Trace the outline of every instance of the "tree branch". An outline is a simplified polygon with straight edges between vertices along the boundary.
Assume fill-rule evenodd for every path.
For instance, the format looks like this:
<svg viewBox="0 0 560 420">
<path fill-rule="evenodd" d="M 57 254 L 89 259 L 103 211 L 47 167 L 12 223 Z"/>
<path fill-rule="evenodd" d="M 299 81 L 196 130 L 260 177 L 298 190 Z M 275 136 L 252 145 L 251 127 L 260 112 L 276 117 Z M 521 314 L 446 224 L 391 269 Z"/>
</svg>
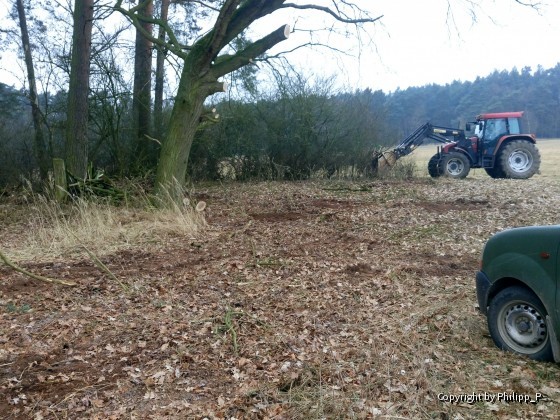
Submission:
<svg viewBox="0 0 560 420">
<path fill-rule="evenodd" d="M 311 48 L 316 47 L 328 49 L 340 54 L 344 55 L 351 56 L 349 52 L 336 48 L 331 45 L 326 44 L 317 42 L 310 42 L 298 45 L 291 49 L 279 52 L 277 54 L 265 57 L 261 59 L 257 58 L 253 61 L 261 62 L 265 62 L 274 59 L 283 58 L 293 52 L 305 48 Z"/>
<path fill-rule="evenodd" d="M 223 47 L 222 41 L 225 37 L 231 20 L 242 0 L 226 0 L 220 10 L 212 31 L 210 33 L 209 45 L 208 45 L 210 52 L 213 56 L 219 53 L 219 52 Z"/>
<path fill-rule="evenodd" d="M 202 5 L 202 6 L 207 8 L 216 12 L 219 12 L 219 8 L 213 6 L 204 2 L 205 1 L 195 0 L 190 0 L 194 3 L 196 3 Z"/>
<path fill-rule="evenodd" d="M 383 15 L 373 18 L 371 17 L 357 18 L 352 18 L 343 16 L 339 9 L 338 12 L 336 12 L 329 8 L 325 6 L 321 6 L 312 4 L 308 4 L 300 5 L 292 3 L 287 3 L 283 5 L 282 4 L 281 8 L 290 8 L 302 10 L 316 10 L 321 11 L 330 15 L 340 22 L 349 24 L 372 23 L 377 21 L 381 19 Z"/>
<path fill-rule="evenodd" d="M 141 34 L 154 44 L 169 50 L 181 58 L 185 59 L 187 55 L 184 51 L 185 47 L 180 44 L 170 26 L 164 20 L 151 17 L 151 19 L 138 13 L 140 6 L 144 4 L 143 2 L 135 7 L 128 10 L 122 7 L 122 0 L 118 0 L 112 8 L 127 17 Z M 157 37 L 145 30 L 141 24 L 142 22 L 160 26 L 168 36 L 170 43 Z"/>
<path fill-rule="evenodd" d="M 529 1 L 531 2 L 526 2 L 519 0 L 515 0 L 517 3 L 521 5 L 530 7 L 536 9 L 534 10 L 539 10 L 542 5 L 542 2 L 537 2 Z"/>
<path fill-rule="evenodd" d="M 205 89 L 205 93 L 209 96 L 216 93 L 225 92 L 227 91 L 228 86 L 227 82 L 224 82 L 216 81 L 214 82 L 209 82 L 204 84 L 203 87 Z"/>
<path fill-rule="evenodd" d="M 76 286 L 76 283 L 57 279 L 53 279 L 34 274 L 20 267 L 11 261 L 0 251 L 0 259 L 9 267 L 16 271 L 29 277 L 33 279 L 52 284 L 58 284 L 66 286 Z"/>
<path fill-rule="evenodd" d="M 285 0 L 226 0 L 219 17 L 211 32 L 196 42 L 197 45 L 205 47 L 209 52 L 206 56 L 211 61 L 215 60 L 220 51 L 254 22 L 259 19 L 279 9 Z M 226 6 L 229 7 L 226 14 Z M 235 4 L 235 8 L 230 8 Z"/>
<path fill-rule="evenodd" d="M 284 25 L 266 36 L 257 41 L 254 42 L 234 55 L 230 55 L 218 57 L 215 63 L 211 68 L 212 77 L 218 78 L 234 71 L 250 63 L 259 56 L 263 54 L 277 44 L 289 38 L 290 30 L 289 25 Z"/>
</svg>

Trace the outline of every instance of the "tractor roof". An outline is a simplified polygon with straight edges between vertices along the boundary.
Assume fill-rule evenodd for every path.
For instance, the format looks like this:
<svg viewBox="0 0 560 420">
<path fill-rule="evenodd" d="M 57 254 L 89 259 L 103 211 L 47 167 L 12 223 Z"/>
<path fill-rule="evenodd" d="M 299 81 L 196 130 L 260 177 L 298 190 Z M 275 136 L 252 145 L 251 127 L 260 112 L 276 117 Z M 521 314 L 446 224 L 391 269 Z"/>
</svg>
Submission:
<svg viewBox="0 0 560 420">
<path fill-rule="evenodd" d="M 509 112 L 493 113 L 489 113 L 481 114 L 476 117 L 477 121 L 482 120 L 492 119 L 507 118 L 521 118 L 524 112 L 525 111 L 518 111 L 516 112 Z"/>
</svg>

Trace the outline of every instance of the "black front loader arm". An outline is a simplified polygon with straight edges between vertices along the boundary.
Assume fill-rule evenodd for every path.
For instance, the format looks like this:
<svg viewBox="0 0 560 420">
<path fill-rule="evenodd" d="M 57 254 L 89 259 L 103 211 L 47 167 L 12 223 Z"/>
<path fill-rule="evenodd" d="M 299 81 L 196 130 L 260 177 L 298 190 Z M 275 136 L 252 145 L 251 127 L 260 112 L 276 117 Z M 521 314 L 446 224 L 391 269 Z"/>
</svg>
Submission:
<svg viewBox="0 0 560 420">
<path fill-rule="evenodd" d="M 446 144 L 458 141 L 465 138 L 465 134 L 464 130 L 450 128 L 437 126 L 432 125 L 429 121 L 418 128 L 408 136 L 397 146 L 392 150 L 397 159 L 412 153 L 413 150 L 422 144 L 428 138 L 440 143 Z M 453 140 L 449 139 L 453 136 Z"/>
</svg>

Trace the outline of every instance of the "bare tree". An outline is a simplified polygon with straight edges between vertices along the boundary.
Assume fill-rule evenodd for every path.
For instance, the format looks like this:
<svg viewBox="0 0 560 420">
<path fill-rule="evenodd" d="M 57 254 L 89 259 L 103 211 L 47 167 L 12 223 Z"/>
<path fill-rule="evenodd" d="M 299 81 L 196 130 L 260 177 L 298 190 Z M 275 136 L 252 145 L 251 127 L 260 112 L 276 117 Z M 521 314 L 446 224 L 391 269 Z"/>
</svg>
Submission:
<svg viewBox="0 0 560 420">
<path fill-rule="evenodd" d="M 73 175 L 83 178 L 87 177 L 88 155 L 88 104 L 89 82 L 90 59 L 94 0 L 75 0 L 74 9 L 74 19 L 71 64 L 67 111 L 66 140 L 66 160 L 67 168 Z"/>
<path fill-rule="evenodd" d="M 42 116 L 39 106 L 34 67 L 28 30 L 23 0 L 16 0 L 16 5 L 21 33 L 21 37 L 29 86 L 29 95 L 32 111 L 32 117 L 35 131 L 34 142 L 34 148 L 35 156 L 39 169 L 41 179 L 46 180 L 49 166 L 45 144 L 42 123 Z"/>
<path fill-rule="evenodd" d="M 213 26 L 208 32 L 200 36 L 192 45 L 186 46 L 180 43 L 168 24 L 160 19 L 148 18 L 142 14 L 142 8 L 151 0 L 145 0 L 140 4 L 128 9 L 123 6 L 123 0 L 117 0 L 114 7 L 130 19 L 135 26 L 149 39 L 182 59 L 183 65 L 178 88 L 166 135 L 163 140 L 157 168 L 155 192 L 162 200 L 180 200 L 180 188 L 176 188 L 184 183 L 191 145 L 200 122 L 204 119 L 203 106 L 205 100 L 208 96 L 225 90 L 225 83 L 219 80 L 224 76 L 251 63 L 277 44 L 287 39 L 290 34 L 290 26 L 283 25 L 265 36 L 247 44 L 244 48 L 232 54 L 227 54 L 230 43 L 259 19 L 283 9 L 294 9 L 323 13 L 340 22 L 357 26 L 376 21 L 380 17 L 371 17 L 351 1 L 332 1 L 332 8 L 315 3 L 307 4 L 296 4 L 281 0 L 229 0 L 198 2 L 201 8 L 206 6 L 208 13 L 214 13 Z M 158 24 L 165 30 L 168 40 L 163 41 L 142 28 L 145 22 Z"/>
</svg>

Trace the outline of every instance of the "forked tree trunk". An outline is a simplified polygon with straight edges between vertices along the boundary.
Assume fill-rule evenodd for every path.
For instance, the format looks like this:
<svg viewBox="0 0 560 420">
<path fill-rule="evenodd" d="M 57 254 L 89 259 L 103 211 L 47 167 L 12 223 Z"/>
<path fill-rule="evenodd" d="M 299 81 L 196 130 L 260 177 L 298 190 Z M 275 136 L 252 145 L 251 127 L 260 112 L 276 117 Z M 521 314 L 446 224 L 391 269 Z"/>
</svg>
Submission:
<svg viewBox="0 0 560 420">
<path fill-rule="evenodd" d="M 249 62 L 253 56 L 257 56 L 279 42 L 288 38 L 289 34 L 289 25 L 284 25 L 246 49 L 247 55 L 239 54 L 214 65 L 209 64 L 212 58 L 204 41 L 200 41 L 191 51 L 185 61 L 167 132 L 163 142 L 157 167 L 155 193 L 160 202 L 164 206 L 175 203 L 180 203 L 187 170 L 189 154 L 197 129 L 200 125 L 204 102 L 207 97 L 215 93 L 225 91 L 226 83 L 218 81 L 218 77 L 228 73 L 230 68 L 234 70 Z"/>
</svg>

